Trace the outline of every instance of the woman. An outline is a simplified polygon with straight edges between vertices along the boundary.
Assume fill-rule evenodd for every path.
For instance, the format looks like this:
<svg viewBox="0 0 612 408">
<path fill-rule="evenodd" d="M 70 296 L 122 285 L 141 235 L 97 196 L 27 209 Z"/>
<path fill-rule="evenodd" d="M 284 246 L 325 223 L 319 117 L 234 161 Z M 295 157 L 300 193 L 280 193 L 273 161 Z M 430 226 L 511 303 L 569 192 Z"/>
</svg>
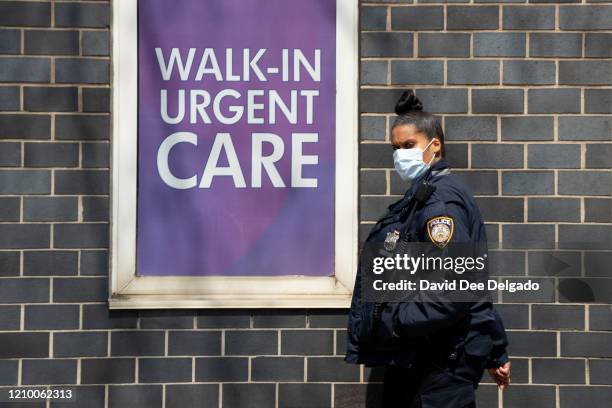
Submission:
<svg viewBox="0 0 612 408">
<path fill-rule="evenodd" d="M 505 349 L 507 341 L 503 324 L 489 299 L 480 298 L 469 301 L 451 301 L 425 300 L 421 297 L 392 304 L 378 304 L 362 301 L 361 277 L 364 270 L 360 261 L 349 316 L 346 362 L 371 366 L 384 366 L 383 407 L 462 408 L 475 407 L 475 391 L 486 367 L 501 389 L 510 384 L 510 363 Z M 481 244 L 486 249 L 486 237 L 482 217 L 469 190 L 453 176 L 444 157 L 444 135 L 439 121 L 431 114 L 423 111 L 423 105 L 411 89 L 403 93 L 395 106 L 396 118 L 390 130 L 395 170 L 409 186 L 404 197 L 389 207 L 388 211 L 373 228 L 366 241 L 366 245 L 382 244 L 386 250 L 393 250 L 399 241 L 429 243 L 435 250 L 457 242 Z"/>
</svg>

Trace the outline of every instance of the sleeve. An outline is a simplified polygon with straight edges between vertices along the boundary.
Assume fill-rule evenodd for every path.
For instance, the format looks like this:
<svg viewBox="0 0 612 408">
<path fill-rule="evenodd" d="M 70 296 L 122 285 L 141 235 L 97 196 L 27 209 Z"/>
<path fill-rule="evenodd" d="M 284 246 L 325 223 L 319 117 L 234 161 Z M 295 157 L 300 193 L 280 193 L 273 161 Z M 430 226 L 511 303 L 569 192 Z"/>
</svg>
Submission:
<svg viewBox="0 0 612 408">
<path fill-rule="evenodd" d="M 400 336 L 413 337 L 429 336 L 446 329 L 465 318 L 470 312 L 471 303 L 450 301 L 448 292 L 433 290 L 419 290 L 412 301 L 398 303 L 393 314 L 393 321 L 394 329 Z M 470 236 L 465 209 L 456 203 L 446 203 L 442 201 L 438 201 L 423 209 L 422 214 L 416 219 L 422 226 L 417 234 L 419 241 L 429 243 L 427 256 L 442 256 L 445 252 L 444 248 L 450 241 L 470 241 Z"/>
<path fill-rule="evenodd" d="M 401 337 L 421 337 L 433 335 L 450 327 L 464 318 L 469 312 L 470 304 L 466 302 L 451 302 L 447 301 L 443 298 L 444 294 L 438 292 L 428 291 L 424 294 L 422 290 L 414 301 L 398 303 L 393 314 L 393 330 Z"/>
<path fill-rule="evenodd" d="M 505 349 L 495 356 L 492 355 L 491 358 L 488 359 L 487 363 L 486 368 L 496 368 L 501 366 L 507 363 L 509 360 L 507 353 Z"/>
<path fill-rule="evenodd" d="M 468 242 L 473 241 L 470 230 L 467 212 L 464 206 L 455 201 L 445 202 L 439 201 L 425 208 L 419 220 L 422 226 L 419 232 L 419 240 L 423 242 L 428 242 L 439 245 L 443 244 L 446 245 L 451 242 Z M 449 239 L 445 243 L 433 234 L 437 225 L 448 220 L 451 222 Z"/>
<path fill-rule="evenodd" d="M 359 362 L 359 352 L 358 348 L 359 340 L 358 332 L 361 321 L 361 311 L 362 307 L 361 294 L 361 268 L 358 266 L 349 312 L 347 324 L 347 339 L 346 350 L 344 359 L 347 363 L 358 364 Z"/>
<path fill-rule="evenodd" d="M 487 368 L 495 368 L 501 366 L 509 361 L 508 355 L 506 349 L 508 342 L 504 326 L 501 318 L 493 306 L 491 310 L 493 314 L 494 320 L 491 326 L 492 328 L 490 335 L 493 341 L 493 348 L 487 360 Z"/>
</svg>

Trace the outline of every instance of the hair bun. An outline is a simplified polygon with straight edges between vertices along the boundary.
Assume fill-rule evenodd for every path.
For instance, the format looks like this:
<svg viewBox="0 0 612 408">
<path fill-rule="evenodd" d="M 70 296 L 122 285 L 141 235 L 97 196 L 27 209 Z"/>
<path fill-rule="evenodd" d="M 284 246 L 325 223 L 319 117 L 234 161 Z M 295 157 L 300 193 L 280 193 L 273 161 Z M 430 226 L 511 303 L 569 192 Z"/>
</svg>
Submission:
<svg viewBox="0 0 612 408">
<path fill-rule="evenodd" d="M 413 90 L 407 90 L 402 93 L 395 106 L 395 114 L 399 115 L 415 110 L 423 111 L 423 106 L 422 102 L 418 99 Z"/>
</svg>

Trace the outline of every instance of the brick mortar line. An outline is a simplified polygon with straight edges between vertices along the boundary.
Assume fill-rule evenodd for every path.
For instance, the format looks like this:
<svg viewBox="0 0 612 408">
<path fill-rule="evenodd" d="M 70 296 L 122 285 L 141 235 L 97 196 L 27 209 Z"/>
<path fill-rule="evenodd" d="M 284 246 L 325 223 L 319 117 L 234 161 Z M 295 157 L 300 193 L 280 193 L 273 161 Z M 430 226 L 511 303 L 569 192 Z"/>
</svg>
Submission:
<svg viewBox="0 0 612 408">
<path fill-rule="evenodd" d="M 546 356 L 531 356 L 530 355 L 529 360 L 536 360 L 534 359 L 541 360 L 570 360 L 585 361 L 591 358 L 592 357 L 573 357 L 575 356 L 566 357 Z M 521 357 L 519 358 L 523 359 L 526 357 Z M 539 384 L 541 383 L 536 383 Z"/>
<path fill-rule="evenodd" d="M 247 381 L 245 382 L 252 382 L 252 364 L 253 356 L 246 356 L 247 360 Z"/>
<path fill-rule="evenodd" d="M 538 33 L 551 34 L 566 34 L 564 33 L 577 34 L 583 33 L 587 34 L 608 33 L 612 32 L 612 29 L 599 29 L 595 28 L 587 29 L 547 29 L 535 29 L 531 28 L 527 29 L 521 28 L 510 29 L 506 28 L 490 29 L 446 29 L 417 29 L 413 30 L 407 29 L 396 29 L 392 30 L 382 29 L 361 29 L 359 34 L 378 33 L 393 33 L 416 34 L 420 33 L 429 34 L 465 34 L 469 35 L 474 34 L 490 33 L 495 34 L 503 33 L 526 34 Z M 13 28 L 13 26 L 6 26 L 6 28 Z M 535 4 L 544 4 L 542 3 L 532 3 Z M 83 27 L 84 30 L 89 28 Z M 14 26 L 18 28 L 20 26 Z"/>
<path fill-rule="evenodd" d="M 0 116 L 19 115 L 30 115 L 47 116 L 51 115 L 68 116 L 111 116 L 111 113 L 107 112 L 79 112 L 73 111 L 69 112 L 53 111 L 4 111 L 0 113 Z M 22 138 L 16 140 L 28 140 Z M 6 140 L 5 138 L 1 140 Z"/>
<path fill-rule="evenodd" d="M 274 408 L 279 408 L 279 390 L 280 386 L 278 382 L 275 382 L 274 385 Z"/>
<path fill-rule="evenodd" d="M 18 371 L 17 386 L 21 386 L 23 385 L 21 379 L 22 379 L 23 371 L 23 360 L 24 359 L 20 358 L 18 360 Z"/>
<path fill-rule="evenodd" d="M 56 58 L 52 56 L 50 58 L 50 83 L 56 83 Z"/>
<path fill-rule="evenodd" d="M 50 25 L 53 29 L 55 26 L 55 22 L 56 18 L 55 11 L 55 6 L 54 1 L 52 1 L 49 6 L 50 8 Z"/>
<path fill-rule="evenodd" d="M 192 378 L 191 382 L 194 383 L 196 382 L 196 366 L 197 360 L 196 356 L 192 356 L 192 363 L 191 361 L 192 367 Z"/>
<path fill-rule="evenodd" d="M 78 86 L 77 89 L 77 111 L 79 112 L 83 112 L 83 88 L 82 86 Z"/>
<path fill-rule="evenodd" d="M 473 113 L 474 108 L 473 107 L 473 102 L 472 104 L 474 97 L 473 88 L 468 86 L 467 91 L 467 101 L 466 114 L 468 115 L 472 115 Z"/>
<path fill-rule="evenodd" d="M 530 59 L 531 57 L 531 47 L 528 45 L 531 44 L 531 34 L 534 32 L 530 31 L 526 31 L 525 34 L 525 59 Z M 556 33 L 557 31 L 558 30 L 553 31 Z"/>
<path fill-rule="evenodd" d="M 84 315 L 83 310 L 83 305 L 81 304 L 79 304 L 79 312 L 78 310 L 79 316 L 78 314 L 79 321 L 79 325 L 78 330 L 80 331 L 84 330 L 83 327 L 83 319 Z M 78 265 L 77 266 L 78 268 Z"/>
<path fill-rule="evenodd" d="M 21 304 L 20 307 L 20 327 L 19 331 L 22 332 L 26 331 L 25 330 L 25 305 Z"/>
<path fill-rule="evenodd" d="M 20 29 L 20 54 L 22 54 L 23 56 L 25 49 L 25 38 L 24 29 Z"/>
<path fill-rule="evenodd" d="M 68 59 L 73 60 L 96 60 L 111 61 L 111 57 L 107 55 L 90 55 L 68 54 L 45 54 L 33 53 L 27 54 L 0 54 L 0 60 L 3 59 L 48 59 L 55 63 L 54 59 L 64 60 Z"/>
<path fill-rule="evenodd" d="M 71 26 L 46 26 L 14 25 L 6 24 L 4 25 L 0 25 L 0 29 L 13 30 L 19 29 L 25 31 L 55 31 L 59 32 L 68 31 L 83 31 L 110 32 L 112 31 L 112 28 L 107 26 L 102 27 L 98 26 L 77 26 L 79 25 Z M 10 0 L 0 0 L 0 4 L 3 1 L 12 1 Z M 79 1 L 79 3 L 84 3 L 84 1 Z M 95 3 L 102 4 L 104 3 L 99 2 Z M 29 2 L 34 0 L 28 0 Z"/>
<path fill-rule="evenodd" d="M 591 382 L 590 375 L 591 363 L 591 359 L 589 358 L 587 358 L 585 362 L 585 384 L 588 385 L 593 385 L 595 384 L 590 384 Z"/>
<path fill-rule="evenodd" d="M 40 0 L 38 1 L 46 2 L 50 1 L 57 4 L 59 3 L 78 4 L 110 4 L 112 5 L 113 0 L 97 0 L 99 1 L 91 0 Z M 3 1 L 8 1 L 6 0 L 0 0 Z"/>
<path fill-rule="evenodd" d="M 1 25 L 0 29 L 15 29 L 12 27 L 17 27 L 24 31 L 24 32 L 29 31 L 55 32 L 72 32 L 87 31 L 106 32 L 110 33 L 111 29 L 103 27 L 80 27 L 82 26 L 67 27 L 35 26 L 19 26 Z"/>
<path fill-rule="evenodd" d="M 509 140 L 502 140 L 501 142 L 494 140 L 488 140 L 484 139 L 478 140 L 468 139 L 456 140 L 445 140 L 445 144 L 454 145 L 467 144 L 490 145 L 496 145 L 500 146 L 507 145 L 523 145 L 527 146 L 532 144 L 539 145 L 548 145 L 552 146 L 561 145 L 576 145 L 599 144 L 603 144 L 607 145 L 612 143 L 612 140 L 571 140 L 555 141 L 557 143 L 550 143 L 554 141 L 547 140 L 531 140 L 527 141 Z M 389 145 L 389 142 L 376 140 L 361 140 L 358 145 Z M 551 169 L 564 170 L 573 168 L 552 167 Z M 501 168 L 497 167 L 498 170 L 504 170 L 507 168 Z M 45 142 L 45 140 L 40 140 L 40 142 Z M 100 143 L 105 142 L 103 139 Z M 96 142 L 97 140 L 92 141 Z"/>
<path fill-rule="evenodd" d="M 611 115 L 608 113 L 563 113 L 558 112 L 550 113 L 472 113 L 468 114 L 467 112 L 440 112 L 442 113 L 435 112 L 434 115 L 440 117 L 468 117 L 472 118 L 485 117 L 494 117 L 492 116 L 503 118 L 508 117 L 512 118 L 525 117 L 533 117 L 556 118 L 560 115 L 571 117 L 607 117 Z M 367 112 L 361 112 L 359 117 L 395 117 L 395 113 Z M 591 89 L 608 90 L 612 90 L 612 88 L 593 88 Z M 388 90 L 393 90 L 391 89 L 365 88 L 363 89 Z M 557 138 L 552 140 L 547 140 L 547 142 L 557 141 Z M 368 141 L 373 139 L 366 139 L 360 141 Z M 109 113 L 99 112 L 102 114 L 107 114 Z M 526 139 L 525 142 L 532 142 Z M 32 112 L 36 114 L 41 112 Z M 603 141 L 612 141 L 611 139 Z M 30 112 L 22 112 L 26 114 Z"/>
<path fill-rule="evenodd" d="M 490 171 L 511 172 L 519 173 L 534 172 L 546 172 L 550 173 L 554 171 L 569 172 L 576 172 L 583 173 L 590 172 L 603 173 L 610 172 L 612 169 L 600 168 L 590 168 L 586 169 L 576 168 L 566 168 L 562 169 L 554 168 L 509 168 L 498 169 L 487 167 L 480 167 L 476 168 L 453 168 L 454 171 L 459 172 L 464 172 L 468 171 L 472 172 L 479 171 Z M 393 170 L 392 168 L 382 167 L 373 167 L 369 168 L 364 168 L 360 170 Z M 23 170 L 25 169 L 12 167 L 14 168 L 6 168 L 6 170 Z M 106 169 L 98 168 L 82 169 L 88 171 L 91 169 L 104 171 Z M 596 194 L 592 196 L 606 197 L 610 197 L 610 195 L 598 195 Z M 526 196 L 530 194 L 512 194 L 516 196 Z M 586 197 L 591 195 L 576 195 L 574 196 L 582 197 Z M 64 170 L 80 170 L 73 168 L 68 168 Z M 26 168 L 32 170 L 36 170 L 33 168 Z M 395 195 L 404 195 L 399 193 Z M 549 194 L 541 194 L 544 195 L 551 195 Z"/>
<path fill-rule="evenodd" d="M 472 144 L 468 144 L 467 147 L 467 167 L 469 168 L 473 167 L 472 166 L 473 151 Z"/>
<path fill-rule="evenodd" d="M 0 86 L 5 87 L 10 87 L 21 86 L 31 88 L 75 88 L 79 87 L 83 88 L 112 89 L 107 83 L 102 83 L 74 82 L 75 83 L 64 82 L 0 82 Z M 63 111 L 29 111 L 23 110 L 23 113 L 53 113 L 51 112 L 63 113 Z M 113 112 L 81 112 L 88 114 L 109 114 Z M 1 113 L 7 113 L 18 112 L 20 111 L 1 111 Z M 69 111 L 66 113 L 82 113 L 80 112 L 73 112 Z"/>
<path fill-rule="evenodd" d="M 417 57 L 399 56 L 378 57 L 376 56 L 363 56 L 359 58 L 360 62 L 367 61 L 422 61 L 424 60 L 432 62 L 439 61 L 471 61 L 475 62 L 494 61 L 531 61 L 535 62 L 542 61 L 546 61 L 551 62 L 557 60 L 564 62 L 607 62 L 612 59 L 609 57 L 561 57 L 557 56 L 551 57 L 509 57 L 505 56 L 495 57 L 488 56 L 476 57 L 449 57 L 443 56 L 425 57 L 415 56 Z M 366 84 L 360 84 L 361 87 Z"/>
<path fill-rule="evenodd" d="M 146 385 L 158 386 L 167 385 L 179 385 L 202 384 L 220 385 L 243 384 L 248 384 L 252 383 L 259 384 L 305 384 L 299 381 L 270 380 L 268 381 L 255 381 L 251 382 L 241 381 L 201 381 L 193 383 L 182 381 L 156 382 L 146 382 L 138 383 L 134 382 L 112 383 L 93 383 L 77 384 L 83 386 L 102 386 L 106 385 L 113 386 L 123 386 Z M 530 388 L 555 386 L 564 387 L 588 387 L 611 388 L 610 384 L 561 383 L 515 383 L 521 386 L 530 386 Z M 306 383 L 329 385 L 347 385 L 370 384 L 383 384 L 383 381 L 371 381 L 364 383 L 357 381 L 309 381 Z M 480 384 L 491 386 L 495 384 L 488 380 Z M 15 385 L 3 385 L 0 389 L 15 387 Z M 28 385 L 24 387 L 43 387 L 47 385 Z M 74 383 L 62 383 L 61 386 L 70 385 L 78 385 Z M 522 359 L 527 359 L 523 357 L 516 357 Z"/>
<path fill-rule="evenodd" d="M 468 8 L 485 7 L 492 8 L 499 7 L 508 8 L 533 7 L 552 8 L 557 4 L 545 3 L 520 3 L 508 4 L 501 0 L 484 4 L 474 2 L 474 0 L 469 0 L 469 2 L 452 4 L 442 1 L 438 2 L 434 1 L 425 3 L 395 3 L 391 1 L 373 2 L 364 1 L 359 3 L 360 6 L 374 6 L 396 8 L 421 8 L 435 7 L 432 5 L 447 6 L 451 8 Z M 612 3 L 608 1 L 598 2 L 593 2 L 589 3 L 584 0 L 581 0 L 583 3 L 563 4 L 562 7 L 574 7 L 584 5 L 605 5 Z M 63 0 L 67 2 L 71 0 Z"/>
<path fill-rule="evenodd" d="M 546 225 L 544 226 L 553 225 L 570 225 L 577 226 L 575 225 L 596 226 L 611 226 L 612 223 L 608 222 L 593 222 L 583 223 L 579 222 L 553 221 L 531 221 L 526 223 L 524 222 L 496 221 L 485 221 L 485 225 L 497 225 L 501 226 L 508 225 Z M 362 222 L 361 225 L 372 225 L 376 223 L 376 221 L 368 220 Z M 513 249 L 517 250 L 522 248 L 505 248 L 508 249 Z M 573 249 L 576 251 L 586 249 Z M 536 249 L 540 249 L 544 250 L 545 248 L 533 248 Z M 560 248 L 563 249 L 568 249 L 566 248 Z M 596 250 L 594 249 L 589 251 Z"/>
<path fill-rule="evenodd" d="M 442 12 L 443 10 L 442 17 L 442 28 L 445 32 L 447 30 L 448 22 L 448 5 L 444 4 L 442 7 Z M 420 29 L 419 32 L 421 31 Z"/>
<path fill-rule="evenodd" d="M 583 225 L 588 226 L 610 226 L 612 223 L 608 222 L 593 222 L 583 223 L 575 221 L 576 222 L 556 221 L 532 221 L 527 223 L 516 221 L 517 222 L 507 221 L 495 221 L 489 222 L 485 221 L 485 225 L 497 225 L 501 226 L 508 225 L 539 225 L 550 226 L 554 225 L 569 226 Z M 585 249 L 578 248 L 574 251 L 582 250 L 586 250 Z M 551 249 L 549 248 L 532 248 L 535 249 Z M 375 223 L 376 221 L 367 220 L 370 222 Z M 570 249 L 568 248 L 559 248 L 562 249 Z M 520 248 L 513 248 L 516 249 L 522 249 Z M 559 242 L 558 240 L 554 242 Z M 588 251 L 590 249 L 586 249 Z"/>
<path fill-rule="evenodd" d="M 257 357 L 264 356 L 268 357 L 321 358 L 327 358 L 342 359 L 344 354 L 320 354 L 316 355 L 292 354 L 270 354 L 262 353 L 253 355 L 237 354 L 227 354 L 223 355 L 219 354 L 175 354 L 166 356 L 162 354 L 132 355 L 113 354 L 102 356 L 82 356 L 79 358 L 97 359 L 137 357 L 152 357 L 185 358 L 191 357 L 202 358 L 208 358 L 221 357 L 236 358 Z M 77 329 L 29 329 L 24 331 L 20 330 L 1 330 L 0 334 L 48 333 L 107 333 L 112 334 L 113 332 L 148 333 L 154 333 L 161 332 L 164 330 L 144 329 L 86 329 L 81 331 Z M 511 332 L 532 333 L 571 333 L 596 334 L 605 334 L 612 337 L 612 333 L 608 330 L 562 329 L 543 329 L 513 328 L 515 329 L 506 329 Z M 497 305 L 527 305 L 562 307 L 565 306 L 578 306 L 582 307 L 587 306 L 583 303 L 535 302 L 493 302 Z M 580 359 L 586 357 L 576 356 L 535 356 L 539 358 L 555 358 L 560 357 L 570 359 Z M 25 304 L 23 305 L 46 306 L 53 306 L 62 305 L 65 303 L 38 303 L 36 304 Z M 535 278 L 532 276 L 518 276 L 514 275 L 505 277 L 496 276 L 495 278 Z M 588 306 L 610 306 L 609 303 L 596 303 Z M 0 304 L 0 306 L 19 306 L 16 304 Z M 178 332 L 187 332 L 191 330 L 183 329 Z M 547 279 L 550 277 L 534 277 L 541 279 Z M 568 276 L 560 278 L 573 278 L 569 274 Z M 533 356 L 519 356 L 522 357 L 535 357 Z M 75 357 L 62 357 L 65 358 L 77 358 Z M 65 305 L 75 305 L 73 303 Z M 598 358 L 594 356 L 588 358 Z M 608 357 L 598 357 L 601 358 L 610 358 Z M 248 331 L 247 328 L 242 331 Z M 341 331 L 346 329 L 337 329 Z"/>
<path fill-rule="evenodd" d="M 21 197 L 26 198 L 76 198 L 80 197 L 87 198 L 108 198 L 110 197 L 105 195 L 87 194 L 65 194 L 57 195 L 53 196 L 49 194 L 0 194 L 0 197 L 13 198 L 17 198 Z M 110 222 L 108 221 L 91 221 L 94 222 Z M 39 249 L 37 248 L 32 248 L 32 250 Z M 51 220 L 46 222 L 52 222 Z M 83 222 L 89 222 L 88 220 Z M 32 222 L 37 222 L 35 221 L 29 221 Z"/>
<path fill-rule="evenodd" d="M 19 199 L 19 221 L 20 223 L 24 222 L 24 202 L 25 200 L 23 196 L 20 196 Z"/>
<path fill-rule="evenodd" d="M 385 174 L 386 190 L 386 195 L 391 195 L 391 170 L 385 170 Z"/>
<path fill-rule="evenodd" d="M 29 221 L 21 222 L 1 221 L 0 225 L 53 225 L 58 224 L 63 225 L 72 224 L 70 225 L 83 224 L 109 224 L 109 221 L 88 221 L 84 222 L 76 221 L 64 221 L 50 220 L 48 221 Z M 73 248 L 76 249 L 89 249 L 84 247 Z M 30 248 L 32 249 L 42 249 L 40 248 Z M 27 250 L 28 248 L 21 248 Z M 69 247 L 65 249 L 70 249 Z"/>
<path fill-rule="evenodd" d="M 106 383 L 87 383 L 83 384 L 67 383 L 57 384 L 58 387 L 74 386 L 77 385 L 80 387 L 93 386 L 116 387 L 153 386 L 161 387 L 169 385 L 217 385 L 221 388 L 224 385 L 241 384 L 274 384 L 279 386 L 282 384 L 305 384 L 301 382 L 289 381 L 260 381 L 249 383 L 242 381 L 223 382 L 198 382 L 194 383 L 184 382 L 155 382 L 139 383 L 131 382 L 104 384 Z M 543 387 L 569 388 L 573 387 L 594 388 L 611 388 L 609 384 L 564 383 L 563 384 L 553 383 L 531 383 L 522 382 L 513 384 L 522 387 L 534 388 Z M 318 381 L 306 382 L 312 384 L 329 385 L 333 390 L 336 385 L 358 385 L 362 383 L 354 381 L 330 381 L 326 382 Z M 55 385 L 50 386 L 46 385 L 29 385 L 22 385 L 20 386 L 31 388 L 40 388 L 55 387 Z M 7 389 L 14 388 L 15 384 L 11 386 L 0 386 L 0 389 Z M 383 384 L 383 381 L 371 381 L 367 384 Z M 493 382 L 481 382 L 482 385 L 493 386 Z M 503 396 L 503 391 L 498 394 Z"/>
<path fill-rule="evenodd" d="M 7 141 L 10 143 L 18 142 L 22 142 L 24 144 L 52 144 L 56 145 L 63 144 L 83 145 L 94 144 L 109 144 L 110 141 L 105 139 L 90 139 L 92 140 L 84 139 L 57 139 L 54 141 L 47 139 L 0 139 L 0 144 L 1 144 Z M 607 141 L 602 141 L 597 144 L 604 143 L 612 143 Z M 38 168 L 31 166 L 27 168 Z M 588 143 L 592 142 L 586 141 Z"/>
<path fill-rule="evenodd" d="M 134 372 L 134 382 L 135 384 L 139 384 L 139 372 L 140 358 L 143 356 L 137 356 L 135 357 Z"/>
<path fill-rule="evenodd" d="M 84 209 L 83 198 L 82 196 L 78 196 L 77 203 L 77 222 L 86 222 L 83 215 L 84 213 Z M 79 251 L 79 264 L 81 259 L 81 254 L 80 256 L 81 251 Z M 80 276 L 80 264 L 78 269 L 79 274 Z"/>
<path fill-rule="evenodd" d="M 112 89 L 111 85 L 104 83 L 66 83 L 24 82 L 0 82 L 0 87 L 16 87 L 16 86 L 32 88 L 72 88 L 72 87 L 104 89 Z M 94 113 L 104 113 L 108 114 L 111 112 L 91 112 Z M 1 111 L 1 113 L 9 112 L 11 111 Z M 32 113 L 41 113 L 36 111 L 32 111 Z M 24 112 L 28 113 L 31 111 L 26 111 Z M 42 113 L 46 113 L 43 110 Z"/>
<path fill-rule="evenodd" d="M 76 166 L 72 167 L 0 167 L 0 170 L 16 170 L 14 171 L 32 170 L 34 171 L 39 170 L 43 171 L 50 170 L 58 170 L 62 171 L 73 170 L 76 172 L 81 171 L 94 171 L 107 172 L 111 169 L 108 167 L 79 167 Z M 61 145 L 61 142 L 56 143 Z"/>
<path fill-rule="evenodd" d="M 25 109 L 24 105 L 25 103 L 25 98 L 24 94 L 25 90 L 23 89 L 26 87 L 22 86 L 19 86 L 19 103 L 20 111 L 24 111 Z"/>
<path fill-rule="evenodd" d="M 50 131 L 49 136 L 51 141 L 56 140 L 56 129 L 55 131 L 56 125 L 56 115 L 54 114 L 50 114 Z M 54 191 L 53 189 L 54 185 L 52 183 L 52 190 L 50 191 Z"/>
<path fill-rule="evenodd" d="M 392 18 L 391 7 L 387 6 L 385 12 L 385 23 L 386 31 L 392 31 Z M 361 15 L 361 7 L 359 7 L 358 14 Z M 362 29 L 358 30 L 361 31 L 361 30 Z"/>
<path fill-rule="evenodd" d="M 482 90 L 491 90 L 508 91 L 513 90 L 532 91 L 552 90 L 565 89 L 573 89 L 580 90 L 581 88 L 596 89 L 610 89 L 610 84 L 565 84 L 561 85 L 549 84 L 525 84 L 521 85 L 515 84 L 500 85 L 496 84 L 488 85 L 466 84 L 454 84 L 450 85 L 432 84 L 419 84 L 401 83 L 403 84 L 382 85 L 376 84 L 360 86 L 359 90 L 385 90 L 389 91 L 407 89 L 415 89 L 418 97 L 418 91 L 423 89 L 454 90 L 467 90 L 471 89 Z M 523 113 L 505 112 L 501 113 L 497 112 L 486 113 L 480 112 L 473 115 L 480 115 L 484 114 L 491 115 L 527 115 Z M 583 113 L 577 112 L 559 112 L 543 113 L 535 112 L 533 113 L 528 113 L 528 115 L 560 114 L 577 115 Z M 394 115 L 392 111 L 386 112 L 362 112 L 358 114 L 366 114 L 370 113 Z M 451 112 L 447 113 L 443 112 L 431 112 L 435 114 L 466 114 L 469 112 Z"/>
</svg>

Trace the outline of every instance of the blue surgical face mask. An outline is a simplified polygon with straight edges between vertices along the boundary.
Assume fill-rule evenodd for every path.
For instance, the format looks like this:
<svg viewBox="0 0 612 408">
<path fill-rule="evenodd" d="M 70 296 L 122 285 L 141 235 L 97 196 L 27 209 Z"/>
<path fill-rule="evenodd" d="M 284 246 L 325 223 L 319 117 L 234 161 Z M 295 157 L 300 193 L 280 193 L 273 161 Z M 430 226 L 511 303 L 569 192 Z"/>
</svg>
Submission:
<svg viewBox="0 0 612 408">
<path fill-rule="evenodd" d="M 434 154 L 427 165 L 423 160 L 423 153 L 430 146 L 433 141 L 433 138 L 424 149 L 422 149 L 415 147 L 408 149 L 396 149 L 393 154 L 394 160 L 394 167 L 401 178 L 405 181 L 411 182 L 423 174 L 429 167 L 435 156 Z"/>
</svg>

